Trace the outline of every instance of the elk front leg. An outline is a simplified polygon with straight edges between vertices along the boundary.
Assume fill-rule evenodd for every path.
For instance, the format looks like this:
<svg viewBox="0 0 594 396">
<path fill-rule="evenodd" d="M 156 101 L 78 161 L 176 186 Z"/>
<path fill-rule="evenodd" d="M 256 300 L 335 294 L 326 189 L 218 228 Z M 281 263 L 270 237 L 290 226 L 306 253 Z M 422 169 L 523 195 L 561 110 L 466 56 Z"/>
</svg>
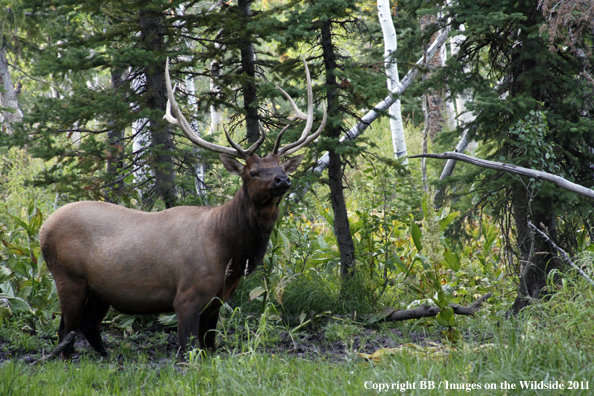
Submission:
<svg viewBox="0 0 594 396">
<path fill-rule="evenodd" d="M 189 342 L 191 349 L 195 346 L 196 341 L 199 340 L 200 316 L 200 312 L 204 304 L 201 304 L 193 302 L 188 302 L 174 306 L 178 321 L 178 340 L 180 351 L 183 357 Z"/>
<path fill-rule="evenodd" d="M 198 335 L 201 348 L 205 349 L 205 350 L 214 352 L 216 348 L 215 347 L 216 329 L 219 316 L 220 304 L 218 301 L 212 303 L 206 307 L 200 316 L 199 331 Z"/>
</svg>

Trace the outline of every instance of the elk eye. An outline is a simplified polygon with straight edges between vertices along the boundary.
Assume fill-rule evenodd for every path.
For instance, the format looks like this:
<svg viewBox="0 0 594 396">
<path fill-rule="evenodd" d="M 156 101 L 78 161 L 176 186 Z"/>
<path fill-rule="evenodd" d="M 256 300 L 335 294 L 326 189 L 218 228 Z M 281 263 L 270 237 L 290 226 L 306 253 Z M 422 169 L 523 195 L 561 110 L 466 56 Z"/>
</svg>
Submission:
<svg viewBox="0 0 594 396">
<path fill-rule="evenodd" d="M 258 173 L 254 171 L 251 171 L 250 174 L 251 177 L 255 177 L 258 176 Z"/>
</svg>

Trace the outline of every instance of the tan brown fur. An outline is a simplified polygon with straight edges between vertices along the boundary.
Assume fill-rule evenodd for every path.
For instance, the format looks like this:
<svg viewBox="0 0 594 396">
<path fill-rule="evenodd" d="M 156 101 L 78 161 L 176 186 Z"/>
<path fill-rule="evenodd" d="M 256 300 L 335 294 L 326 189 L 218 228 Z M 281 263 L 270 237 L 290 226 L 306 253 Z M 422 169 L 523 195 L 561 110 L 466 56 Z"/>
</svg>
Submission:
<svg viewBox="0 0 594 396">
<path fill-rule="evenodd" d="M 293 172 L 301 160 L 300 155 L 281 164 L 278 156 L 272 154 L 264 158 L 254 155 L 247 158 L 245 166 L 230 158 L 222 158 L 227 170 L 242 177 L 243 185 L 232 200 L 220 207 L 177 207 L 154 213 L 143 212 L 103 202 L 77 202 L 62 207 L 49 217 L 40 231 L 41 246 L 47 264 L 55 279 L 62 311 L 59 336 L 61 342 L 71 331 L 80 329 L 94 348 L 101 354 L 106 354 L 99 332 L 100 325 L 110 306 L 122 312 L 138 314 L 161 313 L 175 311 L 178 317 L 178 335 L 180 347 L 184 349 L 191 335 L 197 339 L 202 349 L 214 349 L 214 334 L 221 302 L 227 300 L 236 288 L 248 263 L 250 272 L 262 262 L 271 231 L 278 216 L 278 206 L 290 183 L 285 173 Z M 68 357 L 74 352 L 73 343 L 63 351 L 63 356 Z"/>
</svg>

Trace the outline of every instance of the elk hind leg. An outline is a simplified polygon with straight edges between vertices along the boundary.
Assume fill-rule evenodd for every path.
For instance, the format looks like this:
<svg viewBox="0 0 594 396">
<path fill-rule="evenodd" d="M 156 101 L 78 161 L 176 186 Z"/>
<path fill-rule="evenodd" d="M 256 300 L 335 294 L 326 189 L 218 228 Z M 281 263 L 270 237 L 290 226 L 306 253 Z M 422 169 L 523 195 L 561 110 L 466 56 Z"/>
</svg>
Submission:
<svg viewBox="0 0 594 396">
<path fill-rule="evenodd" d="M 62 315 L 58 332 L 59 344 L 67 337 L 70 332 L 78 330 L 87 296 L 87 286 L 80 283 L 70 281 L 62 282 L 58 279 L 55 280 L 58 286 L 58 293 L 61 307 Z M 65 359 L 69 358 L 74 352 L 74 348 L 75 338 L 62 350 L 62 357 Z"/>
<path fill-rule="evenodd" d="M 85 336 L 90 345 L 99 353 L 103 356 L 108 356 L 100 334 L 100 327 L 102 322 L 110 307 L 110 304 L 93 292 L 90 292 L 87 298 L 84 308 L 80 324 L 80 330 Z"/>
</svg>

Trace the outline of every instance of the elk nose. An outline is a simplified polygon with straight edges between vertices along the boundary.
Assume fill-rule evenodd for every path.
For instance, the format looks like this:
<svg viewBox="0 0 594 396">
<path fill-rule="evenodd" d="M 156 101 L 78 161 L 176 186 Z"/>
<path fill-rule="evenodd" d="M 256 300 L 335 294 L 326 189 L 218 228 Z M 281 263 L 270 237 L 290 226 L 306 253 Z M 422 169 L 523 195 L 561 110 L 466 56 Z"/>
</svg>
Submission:
<svg viewBox="0 0 594 396">
<path fill-rule="evenodd" d="M 285 175 L 276 175 L 274 179 L 273 186 L 271 187 L 276 188 L 288 188 L 291 186 L 291 182 L 289 177 Z"/>
</svg>

